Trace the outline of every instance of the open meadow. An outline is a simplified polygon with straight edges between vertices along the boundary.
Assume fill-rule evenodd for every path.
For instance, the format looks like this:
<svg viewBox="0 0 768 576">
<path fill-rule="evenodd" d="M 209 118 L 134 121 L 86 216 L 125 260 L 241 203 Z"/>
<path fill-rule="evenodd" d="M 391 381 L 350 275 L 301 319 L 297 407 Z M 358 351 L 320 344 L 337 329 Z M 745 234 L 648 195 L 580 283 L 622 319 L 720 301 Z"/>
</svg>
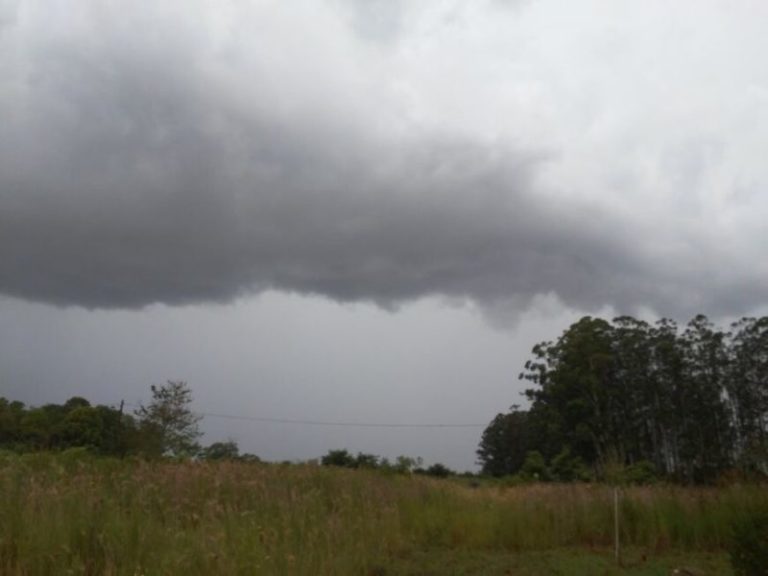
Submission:
<svg viewBox="0 0 768 576">
<path fill-rule="evenodd" d="M 669 574 L 680 566 L 695 574 L 731 574 L 726 549 L 733 520 L 755 508 L 768 508 L 768 490 L 753 485 L 722 488 L 641 487 L 622 489 L 620 504 L 623 567 L 613 560 L 613 488 L 601 485 L 535 485 L 508 487 L 456 478 L 448 480 L 306 465 L 288 465 L 230 462 L 154 462 L 94 458 L 81 452 L 59 454 L 0 455 L 0 573 L 10 575 L 108 574 L 112 575 L 309 574 L 392 575 L 443 574 Z"/>
</svg>

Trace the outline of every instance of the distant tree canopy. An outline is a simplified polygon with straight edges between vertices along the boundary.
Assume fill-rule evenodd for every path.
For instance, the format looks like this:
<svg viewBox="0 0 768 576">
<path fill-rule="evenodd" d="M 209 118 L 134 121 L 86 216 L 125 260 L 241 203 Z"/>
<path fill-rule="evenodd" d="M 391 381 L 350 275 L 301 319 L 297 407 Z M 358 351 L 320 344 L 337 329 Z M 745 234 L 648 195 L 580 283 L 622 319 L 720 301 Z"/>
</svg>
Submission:
<svg viewBox="0 0 768 576">
<path fill-rule="evenodd" d="M 200 455 L 201 457 L 208 460 L 234 460 L 240 458 L 239 448 L 236 442 L 230 440 L 223 442 L 216 442 L 201 450 Z"/>
<path fill-rule="evenodd" d="M 497 415 L 485 430 L 477 453 L 484 472 L 493 475 L 522 473 L 530 453 L 537 452 L 557 479 L 580 474 L 578 466 L 586 466 L 600 479 L 612 465 L 652 468 L 660 475 L 683 481 L 706 481 L 729 469 L 761 474 L 768 474 L 768 318 L 745 318 L 732 325 L 732 332 L 723 332 L 700 314 L 680 330 L 675 322 L 664 318 L 653 325 L 624 315 L 611 322 L 586 316 L 568 328 L 557 341 L 537 344 L 520 377 L 535 386 L 525 392 L 531 403 L 530 410 Z"/>
<path fill-rule="evenodd" d="M 91 406 L 87 400 L 75 396 L 62 405 L 49 404 L 39 407 L 26 407 L 23 403 L 0 398 L 0 447 L 20 451 L 65 449 L 72 447 L 86 447 L 100 454 L 122 456 L 136 447 L 137 433 L 137 423 L 131 416 L 123 414 L 121 410 L 106 406 Z"/>
<path fill-rule="evenodd" d="M 198 457 L 202 459 L 232 459 L 259 461 L 255 455 L 241 454 L 235 441 L 217 442 L 205 448 L 199 447 L 198 440 L 201 435 L 198 425 L 201 418 L 191 410 L 192 393 L 185 382 L 170 381 L 161 386 L 151 386 L 152 400 L 147 406 L 142 405 L 133 415 L 122 412 L 122 407 L 93 406 L 84 398 L 74 396 L 61 405 L 49 404 L 39 407 L 27 407 L 23 403 L 0 398 L 0 448 L 21 452 L 75 448 L 85 448 L 97 454 L 122 457 L 131 454 L 147 457 L 171 456 L 176 457 Z"/>
<path fill-rule="evenodd" d="M 414 458 L 403 456 L 398 456 L 393 464 L 386 458 L 381 458 L 373 454 L 359 453 L 354 457 L 347 449 L 338 449 L 336 450 L 329 450 L 327 454 L 321 458 L 321 465 L 357 469 L 373 469 L 400 474 L 415 474 L 445 478 L 457 473 L 441 463 L 436 463 L 426 468 L 422 467 L 423 461 L 420 457 Z"/>
</svg>

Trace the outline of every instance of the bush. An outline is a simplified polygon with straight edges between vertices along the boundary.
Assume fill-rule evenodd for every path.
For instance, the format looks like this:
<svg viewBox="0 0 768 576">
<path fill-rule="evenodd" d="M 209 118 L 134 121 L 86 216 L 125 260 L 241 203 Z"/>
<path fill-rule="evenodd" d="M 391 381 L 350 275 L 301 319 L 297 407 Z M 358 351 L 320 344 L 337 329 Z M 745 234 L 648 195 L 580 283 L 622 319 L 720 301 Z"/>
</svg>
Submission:
<svg viewBox="0 0 768 576">
<path fill-rule="evenodd" d="M 636 485 L 646 485 L 651 484 L 657 481 L 657 474 L 655 466 L 652 462 L 646 460 L 642 460 L 626 467 L 624 471 L 624 479 L 626 483 Z"/>
<path fill-rule="evenodd" d="M 427 468 L 424 473 L 429 476 L 441 478 L 445 478 L 452 475 L 454 472 L 444 465 L 440 463 L 435 463 Z"/>
<path fill-rule="evenodd" d="M 730 552 L 731 562 L 735 576 L 768 576 L 768 510 L 766 509 L 750 513 L 738 519 L 734 524 Z"/>
<path fill-rule="evenodd" d="M 358 453 L 354 460 L 354 468 L 374 469 L 379 466 L 379 457 L 375 455 L 358 452 Z"/>
<path fill-rule="evenodd" d="M 560 453 L 553 458 L 550 465 L 550 469 L 553 479 L 561 482 L 586 481 L 590 479 L 589 471 L 580 457 L 572 455 L 569 448 L 565 447 Z"/>
<path fill-rule="evenodd" d="M 202 459 L 209 460 L 234 460 L 240 457 L 238 444 L 231 440 L 223 442 L 216 442 L 205 448 L 201 451 L 200 456 Z"/>
<path fill-rule="evenodd" d="M 521 469 L 520 475 L 527 480 L 548 481 L 549 477 L 545 459 L 541 453 L 537 451 L 529 451 L 526 456 L 525 460 Z"/>
<path fill-rule="evenodd" d="M 341 450 L 330 450 L 326 455 L 321 458 L 321 464 L 324 466 L 332 466 L 350 468 L 357 468 L 357 462 L 355 458 L 345 448 Z"/>
</svg>

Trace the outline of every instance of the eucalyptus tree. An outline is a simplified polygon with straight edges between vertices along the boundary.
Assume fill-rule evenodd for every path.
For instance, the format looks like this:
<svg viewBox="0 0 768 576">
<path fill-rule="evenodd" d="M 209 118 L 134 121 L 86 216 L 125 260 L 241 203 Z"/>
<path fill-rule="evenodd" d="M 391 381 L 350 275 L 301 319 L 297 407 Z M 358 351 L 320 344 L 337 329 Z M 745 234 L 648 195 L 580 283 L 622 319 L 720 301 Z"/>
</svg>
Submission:
<svg viewBox="0 0 768 576">
<path fill-rule="evenodd" d="M 679 342 L 677 322 L 664 317 L 655 323 L 649 334 L 650 358 L 649 374 L 650 390 L 653 404 L 655 444 L 654 461 L 661 472 L 668 475 L 677 474 L 682 469 L 681 444 L 682 433 L 679 415 L 686 410 L 686 391 L 684 381 L 684 359 Z"/>
<path fill-rule="evenodd" d="M 656 441 L 658 425 L 655 417 L 654 400 L 658 393 L 656 384 L 651 373 L 651 326 L 647 323 L 628 316 L 622 316 L 613 320 L 613 406 L 612 417 L 619 447 L 619 462 L 630 464 L 643 460 L 658 461 Z"/>
<path fill-rule="evenodd" d="M 509 413 L 497 415 L 483 432 L 477 454 L 484 474 L 495 476 L 502 476 L 517 473 L 523 465 L 527 453 L 532 447 L 530 443 L 528 413 L 514 407 Z"/>
<path fill-rule="evenodd" d="M 727 334 L 718 329 L 703 315 L 698 315 L 688 323 L 680 339 L 685 361 L 684 383 L 686 387 L 688 402 L 687 411 L 679 415 L 684 428 L 690 472 L 708 479 L 732 464 L 733 443 L 732 428 L 726 402 L 726 385 L 729 369 Z"/>
<path fill-rule="evenodd" d="M 741 467 L 768 473 L 768 317 L 758 318 L 743 318 L 732 325 L 733 333 L 730 346 L 731 360 L 727 389 L 729 403 L 734 424 L 736 458 Z"/>
<path fill-rule="evenodd" d="M 613 330 L 609 323 L 599 318 L 585 317 L 572 325 L 555 343 L 544 343 L 534 348 L 535 360 L 527 363 L 522 377 L 539 386 L 526 392 L 533 405 L 531 411 L 534 426 L 545 436 L 534 440 L 543 440 L 544 456 L 550 458 L 561 451 L 563 446 L 569 446 L 573 454 L 594 466 L 599 474 L 606 464 L 618 458 L 621 448 L 617 440 L 617 426 L 621 426 L 616 417 L 617 390 L 614 374 L 613 352 L 612 348 Z"/>
</svg>

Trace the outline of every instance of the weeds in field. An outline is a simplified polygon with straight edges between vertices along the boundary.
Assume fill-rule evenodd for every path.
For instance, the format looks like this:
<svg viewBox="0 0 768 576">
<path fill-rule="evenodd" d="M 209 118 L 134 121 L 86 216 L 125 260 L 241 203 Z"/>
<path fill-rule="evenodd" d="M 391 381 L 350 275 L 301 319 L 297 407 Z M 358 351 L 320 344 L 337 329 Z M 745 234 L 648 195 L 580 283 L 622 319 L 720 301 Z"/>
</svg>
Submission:
<svg viewBox="0 0 768 576">
<path fill-rule="evenodd" d="M 299 465 L 286 466 L 249 463 L 151 462 L 97 459 L 79 453 L 54 456 L 48 454 L 0 455 L 0 574 L 58 575 L 67 573 L 92 575 L 209 574 L 366 574 L 386 560 L 433 549 L 476 552 L 545 550 L 562 547 L 601 548 L 610 546 L 613 536 L 612 489 L 596 485 L 535 485 L 519 487 L 471 487 L 459 482 Z M 719 551 L 726 547 L 732 521 L 758 507 L 768 508 L 768 493 L 760 487 L 731 487 L 722 489 L 651 487 L 627 489 L 621 498 L 622 542 L 657 553 L 669 550 Z"/>
</svg>

